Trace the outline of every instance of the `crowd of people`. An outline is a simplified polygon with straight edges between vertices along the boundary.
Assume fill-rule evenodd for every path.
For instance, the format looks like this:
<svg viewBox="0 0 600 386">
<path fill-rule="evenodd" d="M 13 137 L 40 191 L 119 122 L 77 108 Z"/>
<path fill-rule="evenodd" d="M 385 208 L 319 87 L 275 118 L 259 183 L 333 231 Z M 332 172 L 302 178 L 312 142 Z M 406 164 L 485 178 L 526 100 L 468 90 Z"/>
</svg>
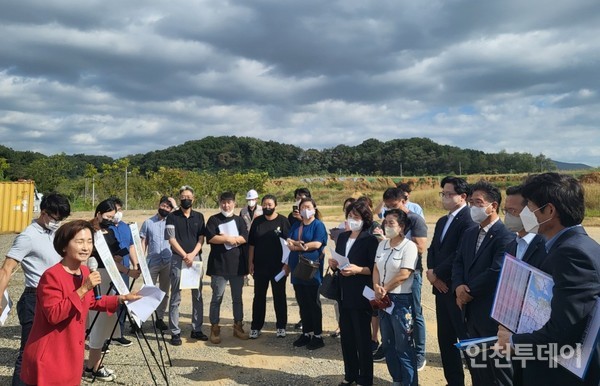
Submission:
<svg viewBox="0 0 600 386">
<path fill-rule="evenodd" d="M 153 282 L 167 294 L 156 310 L 155 327 L 170 334 L 171 345 L 182 345 L 179 317 L 182 294 L 180 287 L 182 269 L 202 261 L 212 290 L 208 311 L 210 330 L 203 330 L 204 310 L 202 279 L 192 291 L 191 339 L 221 343 L 221 304 L 228 283 L 230 288 L 233 313 L 232 335 L 240 340 L 259 339 L 265 324 L 268 289 L 271 285 L 277 338 L 286 338 L 288 319 L 286 286 L 289 277 L 299 309 L 298 335 L 291 345 L 314 351 L 324 347 L 321 293 L 325 264 L 334 274 L 337 329 L 331 336 L 339 336 L 345 373 L 340 385 L 373 385 L 375 361 L 385 361 L 394 385 L 418 385 L 419 372 L 426 367 L 426 324 L 420 301 L 424 276 L 435 298 L 438 345 L 447 385 L 465 385 L 465 367 L 474 385 L 600 385 L 600 342 L 595 343 L 583 379 L 555 364 L 551 355 L 523 358 L 523 346 L 537 348 L 555 344 L 556 349 L 580 344 L 595 303 L 600 296 L 600 246 L 586 234 L 582 224 L 585 209 L 582 185 L 572 177 L 555 173 L 532 175 L 521 185 L 507 188 L 504 201 L 499 188 L 483 180 L 469 185 L 464 178 L 449 176 L 441 180 L 440 202 L 447 213 L 437 221 L 430 244 L 422 208 L 410 200 L 411 187 L 403 183 L 384 191 L 376 207 L 369 197 L 348 198 L 343 202 L 344 220 L 335 232 L 326 228 L 315 199 L 305 187 L 293 192 L 296 200 L 288 216 L 278 213 L 278 198 L 269 193 L 260 198 L 255 190 L 247 191 L 245 204 L 238 213 L 235 193 L 223 192 L 219 197 L 219 212 L 207 218 L 194 208 L 194 188 L 183 185 L 177 198 L 161 197 L 156 214 L 142 223 L 139 236 Z M 77 220 L 61 224 L 70 214 L 70 204 L 63 195 L 51 194 L 43 198 L 40 217 L 16 238 L 0 270 L 0 292 L 4 291 L 17 264 L 22 264 L 26 284 L 16 308 L 23 333 L 12 385 L 78 384 L 82 376 L 107 381 L 116 379 L 114 372 L 101 364 L 107 343 L 132 345 L 123 335 L 124 303 L 140 298 L 135 293 L 117 295 L 93 242 L 93 235 L 100 230 L 126 283 L 141 275 L 130 229 L 122 220 L 122 203 L 114 197 L 100 202 L 91 221 Z M 496 288 L 506 254 L 549 274 L 554 281 L 550 318 L 539 330 L 515 334 L 490 317 Z M 456 348 L 457 341 L 497 336 L 497 343 L 468 354 Z M 243 288 L 251 274 L 254 294 L 249 332 L 244 330 Z M 77 360 L 82 371 L 51 366 L 47 355 L 49 350 L 58 353 L 51 359 Z M 347 259 L 346 265 L 333 258 L 325 259 L 325 246 L 333 240 L 336 254 Z M 85 320 L 95 319 L 88 339 L 89 357 L 84 365 Z M 98 260 L 98 271 L 91 272 L 84 264 L 91 255 Z M 91 290 L 97 285 L 105 296 L 97 300 Z M 206 242 L 211 248 L 205 260 L 201 249 Z"/>
</svg>

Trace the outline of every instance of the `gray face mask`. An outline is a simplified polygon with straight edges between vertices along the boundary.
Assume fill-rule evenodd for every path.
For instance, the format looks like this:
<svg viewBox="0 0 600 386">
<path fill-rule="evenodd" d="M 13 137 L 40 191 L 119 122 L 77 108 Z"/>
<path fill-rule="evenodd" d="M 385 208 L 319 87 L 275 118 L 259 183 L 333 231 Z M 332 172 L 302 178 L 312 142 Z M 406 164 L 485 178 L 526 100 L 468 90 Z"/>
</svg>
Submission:
<svg viewBox="0 0 600 386">
<path fill-rule="evenodd" d="M 487 208 L 492 204 L 489 204 L 489 205 L 485 207 L 481 207 L 473 206 L 470 208 L 470 212 L 472 220 L 477 223 L 481 223 L 482 222 L 489 216 L 486 211 L 487 211 Z"/>
<path fill-rule="evenodd" d="M 524 228 L 523 223 L 520 217 L 521 216 L 515 216 L 509 213 L 506 213 L 504 223 L 507 228 L 508 229 L 513 232 L 518 232 L 522 230 Z"/>
</svg>

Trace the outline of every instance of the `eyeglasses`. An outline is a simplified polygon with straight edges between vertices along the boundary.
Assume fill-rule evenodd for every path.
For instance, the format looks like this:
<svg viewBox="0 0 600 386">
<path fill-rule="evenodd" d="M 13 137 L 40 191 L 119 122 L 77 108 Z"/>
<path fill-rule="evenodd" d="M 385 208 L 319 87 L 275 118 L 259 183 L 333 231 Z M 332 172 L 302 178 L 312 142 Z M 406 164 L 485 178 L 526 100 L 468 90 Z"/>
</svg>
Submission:
<svg viewBox="0 0 600 386">
<path fill-rule="evenodd" d="M 439 192 L 439 196 L 442 198 L 450 198 L 458 194 L 459 193 L 447 192 Z"/>
<path fill-rule="evenodd" d="M 53 215 L 49 213 L 45 212 L 47 216 L 51 218 L 53 221 L 57 222 L 61 222 L 63 219 L 64 218 L 56 217 Z"/>
<path fill-rule="evenodd" d="M 521 212 L 515 209 L 511 209 L 503 208 L 501 210 L 504 215 L 508 214 L 507 213 L 513 216 L 519 217 L 520 213 Z"/>
</svg>

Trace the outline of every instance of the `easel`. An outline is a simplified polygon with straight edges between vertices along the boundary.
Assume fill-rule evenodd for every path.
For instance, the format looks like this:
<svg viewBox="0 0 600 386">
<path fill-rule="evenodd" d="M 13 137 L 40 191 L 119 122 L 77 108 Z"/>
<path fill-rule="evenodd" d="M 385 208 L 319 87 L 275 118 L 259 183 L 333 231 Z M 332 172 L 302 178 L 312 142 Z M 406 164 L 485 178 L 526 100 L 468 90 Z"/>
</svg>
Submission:
<svg viewBox="0 0 600 386">
<path fill-rule="evenodd" d="M 157 359 L 156 355 L 144 333 L 142 328 L 138 328 L 128 311 L 127 316 L 131 326 L 135 326 L 134 332 L 139 346 L 151 376 L 155 385 L 158 386 L 157 380 L 153 372 L 147 356 L 142 345 L 139 334 L 141 334 L 149 350 L 165 381 L 167 386 L 169 385 L 168 376 L 162 352 L 163 347 L 161 346 L 160 342 L 154 321 L 154 316 L 152 316 L 153 323 L 157 344 L 161 359 L 161 364 Z M 119 311 L 116 321 L 109 338 L 108 338 L 103 346 L 103 351 L 99 366 L 101 366 L 108 349 L 113 336 L 119 323 L 119 320 L 126 307 L 119 307 Z M 94 318 L 90 326 L 86 331 L 86 339 L 87 339 L 99 315 L 99 311 Z M 162 339 L 169 361 L 169 365 L 172 367 L 171 359 L 168 351 L 163 332 L 161 330 Z M 114 287 L 112 281 L 107 291 L 106 295 L 108 295 Z M 131 291 L 135 283 L 135 279 L 134 278 L 129 289 Z M 92 383 L 95 383 L 95 375 L 92 378 Z"/>
</svg>

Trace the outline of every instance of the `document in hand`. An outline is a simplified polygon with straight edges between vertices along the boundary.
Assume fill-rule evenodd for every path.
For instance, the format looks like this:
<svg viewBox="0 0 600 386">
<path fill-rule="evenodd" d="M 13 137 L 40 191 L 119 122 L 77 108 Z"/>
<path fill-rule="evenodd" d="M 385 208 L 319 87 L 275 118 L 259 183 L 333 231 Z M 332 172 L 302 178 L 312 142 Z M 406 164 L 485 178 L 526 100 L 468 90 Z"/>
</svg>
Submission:
<svg viewBox="0 0 600 386">
<path fill-rule="evenodd" d="M 539 329 L 547 322 L 550 317 L 553 282 L 552 277 L 540 270 L 520 260 L 509 254 L 505 254 L 504 264 L 501 272 L 491 313 L 491 317 L 510 330 L 515 333 L 529 333 Z"/>
<path fill-rule="evenodd" d="M 375 299 L 375 294 L 374 290 L 367 286 L 365 286 L 362 293 L 365 298 L 370 301 L 374 299 Z M 394 303 L 392 302 L 391 306 L 385 309 L 386 312 L 391 315 L 393 311 L 394 307 Z"/>
<path fill-rule="evenodd" d="M 483 346 L 483 345 L 496 343 L 498 339 L 496 335 L 491 337 L 477 338 L 461 340 L 453 345 L 459 349 L 460 350 L 466 350 L 474 346 Z"/>
<path fill-rule="evenodd" d="M 342 270 L 347 267 L 350 263 L 348 258 L 337 253 L 334 249 L 330 247 L 329 250 L 330 248 L 331 255 L 334 260 L 337 261 L 339 270 Z"/>
<path fill-rule="evenodd" d="M 540 270 L 519 260 L 510 254 L 505 254 L 504 264 L 501 272 L 491 313 L 491 317 L 510 330 L 515 333 L 530 333 L 543 327 L 550 318 L 551 310 L 552 291 L 554 284 L 552 277 Z M 600 298 L 589 317 L 587 326 L 579 349 L 573 357 L 566 358 L 556 355 L 554 360 L 568 370 L 582 379 L 588 366 L 599 335 L 600 323 Z"/>
<path fill-rule="evenodd" d="M 180 289 L 199 289 L 200 281 L 203 275 L 203 266 L 202 261 L 199 260 L 199 256 L 196 256 L 191 266 L 188 267 L 184 260 L 182 261 L 181 270 L 180 285 Z"/>
<path fill-rule="evenodd" d="M 147 320 L 157 308 L 165 295 L 165 293 L 157 287 L 150 285 L 145 285 L 138 291 L 138 295 L 142 296 L 142 298 L 134 301 L 127 302 L 127 307 L 133 315 L 139 328 L 141 327 L 141 323 Z"/>
<path fill-rule="evenodd" d="M 232 220 L 225 223 L 220 224 L 218 227 L 220 234 L 223 235 L 231 236 L 235 237 L 239 236 L 239 233 L 236 222 L 235 220 Z M 224 245 L 227 250 L 229 250 L 235 247 L 234 245 L 228 244 L 224 244 Z"/>
<path fill-rule="evenodd" d="M 0 326 L 3 326 L 7 319 L 10 311 L 12 308 L 13 304 L 11 299 L 10 298 L 7 290 L 5 290 L 1 300 L 2 315 L 1 313 L 0 318 Z"/>
<path fill-rule="evenodd" d="M 282 257 L 281 262 L 285 264 L 288 264 L 290 250 L 285 239 L 281 238 L 279 238 L 281 244 L 282 250 Z"/>
</svg>

